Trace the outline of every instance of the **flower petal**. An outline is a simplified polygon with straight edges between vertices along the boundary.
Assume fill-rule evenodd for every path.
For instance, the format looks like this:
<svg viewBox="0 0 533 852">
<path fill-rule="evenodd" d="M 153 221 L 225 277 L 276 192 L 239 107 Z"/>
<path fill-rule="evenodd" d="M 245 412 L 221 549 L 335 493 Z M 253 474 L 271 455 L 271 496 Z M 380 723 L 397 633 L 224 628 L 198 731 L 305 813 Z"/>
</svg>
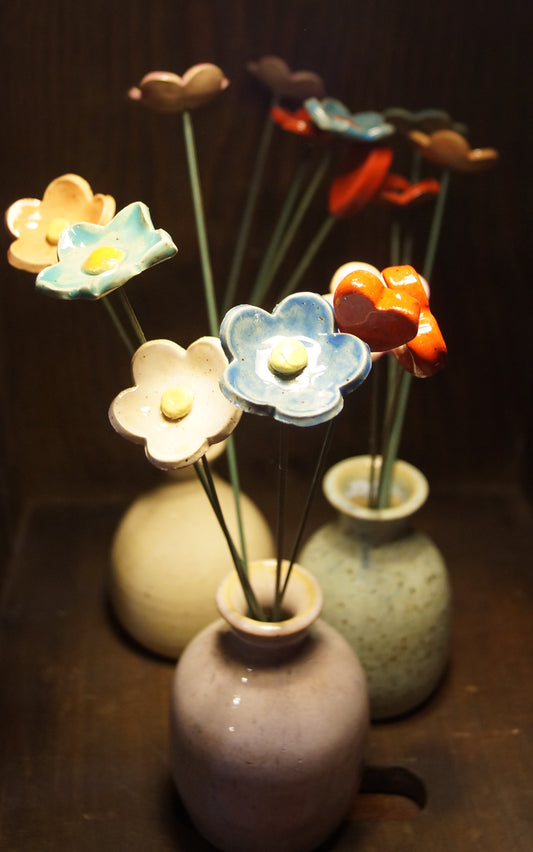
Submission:
<svg viewBox="0 0 533 852">
<path fill-rule="evenodd" d="M 111 404 L 109 418 L 116 431 L 133 442 L 144 444 L 147 457 L 154 465 L 163 469 L 173 469 L 191 465 L 204 455 L 208 447 L 227 438 L 239 422 L 242 412 L 220 393 L 218 379 L 228 364 L 218 338 L 204 337 L 196 341 L 186 350 L 171 341 L 155 340 L 142 345 L 133 357 L 132 366 L 135 386 L 120 393 Z M 165 391 L 176 386 L 186 388 L 193 396 L 192 409 L 182 419 L 171 421 L 161 411 L 161 400 Z"/>
<path fill-rule="evenodd" d="M 343 405 L 342 397 L 365 379 L 371 365 L 368 347 L 356 338 L 334 332 L 334 312 L 326 300 L 314 293 L 298 293 L 285 298 L 271 314 L 254 306 L 242 305 L 230 310 L 224 319 L 220 330 L 221 340 L 230 362 L 220 382 L 222 392 L 243 410 L 258 414 L 269 415 L 282 422 L 305 426 L 321 423 L 338 414 Z M 306 366 L 290 376 L 281 376 L 270 367 L 269 360 L 274 347 L 285 339 L 298 342 L 306 349 Z"/>
</svg>

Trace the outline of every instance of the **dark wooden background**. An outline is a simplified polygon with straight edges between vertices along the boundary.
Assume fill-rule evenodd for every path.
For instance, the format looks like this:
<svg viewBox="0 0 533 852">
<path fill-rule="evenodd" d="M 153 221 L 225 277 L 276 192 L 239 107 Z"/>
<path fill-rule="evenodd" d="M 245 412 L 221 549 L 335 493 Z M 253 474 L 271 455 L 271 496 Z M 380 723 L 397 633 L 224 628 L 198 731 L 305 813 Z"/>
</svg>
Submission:
<svg viewBox="0 0 533 852">
<path fill-rule="evenodd" d="M 193 116 L 217 290 L 222 292 L 268 95 L 245 70 L 246 62 L 269 53 L 280 55 L 295 69 L 309 68 L 323 75 L 328 92 L 356 111 L 394 106 L 443 108 L 468 126 L 472 147 L 496 147 L 502 155 L 497 169 L 480 175 L 454 175 L 432 284 L 434 309 L 448 342 L 450 355 L 448 370 L 432 380 L 415 382 L 401 454 L 426 471 L 434 488 L 446 482 L 525 485 L 532 466 L 526 447 L 531 429 L 531 285 L 529 280 L 531 87 L 530 6 L 517 0 L 492 5 L 480 0 L 428 3 L 422 0 L 329 0 L 174 0 L 91 2 L 4 0 L 0 5 L 0 56 L 3 84 L 0 193 L 3 209 L 20 196 L 40 196 L 50 179 L 69 170 L 83 175 L 95 190 L 115 195 L 118 208 L 138 198 L 149 204 L 155 225 L 170 231 L 179 247 L 178 256 L 132 281 L 128 291 L 149 337 L 169 337 L 185 345 L 207 330 L 198 253 L 179 117 L 155 115 L 128 101 L 125 94 L 148 70 L 161 69 L 182 73 L 192 64 L 208 60 L 220 65 L 232 83 L 218 100 Z M 25 501 L 134 493 L 155 478 L 141 451 L 116 436 L 107 422 L 107 406 L 116 393 L 129 384 L 129 362 L 100 304 L 59 302 L 35 293 L 33 276 L 5 265 L 0 290 L 0 450 L 2 502 L 7 530 L 12 530 Z M 304 280 L 307 287 L 324 291 L 335 268 L 346 260 L 361 259 L 383 267 L 388 264 L 387 215 L 371 208 L 335 229 Z M 299 141 L 278 132 L 242 282 L 243 294 L 300 151 Z M 269 423 L 247 418 L 239 430 L 244 482 L 250 489 L 275 450 Z M 363 390 L 350 399 L 332 451 L 333 460 L 366 449 L 368 399 Z M 295 260 L 325 215 L 325 188 L 292 255 Z M 304 467 L 320 438 L 310 429 L 297 444 L 296 463 Z M 10 237 L 4 230 L 1 246 L 5 256 Z"/>
</svg>

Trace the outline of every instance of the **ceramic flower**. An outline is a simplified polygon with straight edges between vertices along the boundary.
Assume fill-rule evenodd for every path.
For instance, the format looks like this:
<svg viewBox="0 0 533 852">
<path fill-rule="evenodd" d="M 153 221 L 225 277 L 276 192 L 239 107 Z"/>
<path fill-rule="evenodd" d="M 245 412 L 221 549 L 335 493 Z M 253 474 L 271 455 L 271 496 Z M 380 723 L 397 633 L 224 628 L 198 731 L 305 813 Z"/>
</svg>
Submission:
<svg viewBox="0 0 533 852">
<path fill-rule="evenodd" d="M 389 173 L 386 177 L 375 199 L 379 203 L 399 208 L 403 208 L 421 204 L 435 199 L 440 190 L 440 182 L 433 178 L 427 178 L 411 184 L 404 176 Z"/>
<path fill-rule="evenodd" d="M 17 238 L 8 249 L 8 261 L 12 266 L 30 272 L 36 273 L 57 262 L 57 245 L 62 231 L 67 227 L 81 221 L 104 225 L 111 220 L 115 212 L 115 201 L 112 196 L 99 193 L 95 195 L 87 181 L 79 175 L 65 174 L 51 181 L 45 190 L 42 200 L 34 198 L 19 199 L 10 206 L 6 212 L 6 224 L 11 234 Z"/>
<path fill-rule="evenodd" d="M 403 368 L 417 377 L 423 378 L 432 376 L 446 365 L 447 359 L 447 347 L 437 322 L 430 309 L 428 292 L 421 277 L 411 265 L 402 265 L 385 268 L 382 272 L 383 277 L 388 287 L 398 294 L 405 293 L 415 298 L 420 306 L 420 314 L 417 335 L 402 346 L 393 350 L 393 354 Z"/>
<path fill-rule="evenodd" d="M 330 286 L 334 291 L 333 302 L 336 320 L 341 331 L 354 334 L 366 341 L 373 351 L 390 351 L 407 371 L 418 377 L 429 377 L 445 366 L 447 353 L 446 346 L 436 320 L 429 308 L 429 288 L 411 265 L 388 267 L 380 273 L 378 269 L 366 263 L 350 263 L 343 266 L 335 273 Z"/>
<path fill-rule="evenodd" d="M 38 276 L 36 282 L 37 289 L 57 298 L 68 299 L 98 299 L 120 287 L 133 277 L 150 267 L 174 255 L 177 249 L 169 234 L 161 229 L 155 231 L 147 206 L 141 202 L 134 202 L 121 210 L 107 225 L 101 226 L 88 223 L 80 223 L 68 228 L 62 233 L 58 245 L 59 262 L 43 270 Z"/>
<path fill-rule="evenodd" d="M 286 131 L 315 140 L 325 140 L 330 138 L 330 134 L 322 132 L 312 120 L 310 115 L 305 108 L 301 107 L 293 111 L 284 108 L 277 105 L 270 110 L 270 114 L 273 121 Z"/>
<path fill-rule="evenodd" d="M 408 134 L 409 139 L 426 159 L 444 168 L 450 169 L 461 172 L 475 172 L 487 170 L 496 164 L 499 157 L 498 152 L 493 148 L 471 149 L 466 139 L 460 134 L 453 130 L 440 130 L 428 135 L 419 131 L 413 131 Z"/>
<path fill-rule="evenodd" d="M 305 100 L 304 106 L 320 129 L 342 135 L 355 140 L 366 142 L 376 142 L 388 137 L 394 133 L 394 127 L 385 121 L 382 114 L 371 111 L 356 113 L 351 113 L 343 103 L 333 98 L 327 98 L 320 100 L 315 97 Z"/>
<path fill-rule="evenodd" d="M 340 331 L 353 334 L 365 341 L 373 352 L 383 352 L 402 345 L 416 336 L 419 327 L 420 305 L 415 297 L 406 292 L 397 292 L 389 288 L 384 278 L 378 270 L 369 264 L 356 262 L 342 266 L 332 279 L 331 285 L 334 289 L 333 304 L 337 323 Z"/>
<path fill-rule="evenodd" d="M 417 130 L 429 134 L 439 130 L 450 129 L 465 135 L 467 131 L 466 125 L 454 121 L 446 111 L 438 109 L 430 108 L 414 111 L 399 107 L 392 107 L 384 110 L 383 115 L 387 122 L 391 123 L 399 134 L 405 135 L 414 130 Z"/>
<path fill-rule="evenodd" d="M 199 107 L 211 101 L 215 96 L 228 87 L 229 82 L 220 68 L 212 63 L 203 63 L 191 66 L 182 77 L 172 72 L 160 71 L 153 71 L 144 76 L 138 86 L 130 89 L 128 95 L 131 100 L 138 101 L 151 110 L 163 113 L 178 113 Z"/>
<path fill-rule="evenodd" d="M 338 219 L 343 219 L 355 214 L 374 198 L 381 188 L 387 175 L 393 159 L 392 149 L 377 147 L 370 150 L 361 162 L 361 156 L 358 150 L 350 153 L 344 164 L 342 169 L 332 182 L 329 192 L 328 204 L 329 212 Z"/>
<path fill-rule="evenodd" d="M 305 292 L 289 295 L 270 313 L 249 305 L 240 305 L 230 310 L 223 320 L 220 331 L 221 341 L 230 362 L 220 381 L 221 388 L 226 397 L 245 411 L 274 417 L 277 421 L 302 426 L 310 426 L 327 421 L 340 412 L 345 394 L 354 389 L 367 377 L 371 364 L 369 348 L 357 338 L 335 332 L 333 310 L 326 300 L 314 293 Z"/>
<path fill-rule="evenodd" d="M 135 386 L 121 392 L 110 405 L 109 416 L 112 425 L 122 436 L 136 443 L 144 444 L 147 457 L 156 466 L 162 469 L 175 469 L 191 465 L 203 456 L 210 446 L 227 438 L 237 425 L 242 413 L 220 393 L 218 382 L 228 362 L 217 337 L 202 337 L 185 349 L 172 341 L 164 340 L 153 340 L 141 345 L 132 359 L 132 370 Z"/>
<path fill-rule="evenodd" d="M 277 97 L 302 101 L 310 97 L 323 97 L 325 92 L 324 83 L 319 75 L 311 71 L 292 71 L 284 60 L 276 56 L 267 55 L 256 61 L 252 61 L 247 64 L 247 70 L 252 74 Z"/>
</svg>

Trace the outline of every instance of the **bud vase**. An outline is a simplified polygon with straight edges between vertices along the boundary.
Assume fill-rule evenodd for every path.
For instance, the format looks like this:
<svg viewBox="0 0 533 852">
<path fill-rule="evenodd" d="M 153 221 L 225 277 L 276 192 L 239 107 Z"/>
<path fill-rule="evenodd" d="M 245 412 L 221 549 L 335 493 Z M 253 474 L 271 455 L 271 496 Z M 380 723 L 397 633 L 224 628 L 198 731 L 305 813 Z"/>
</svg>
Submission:
<svg viewBox="0 0 533 852">
<path fill-rule="evenodd" d="M 413 710 L 428 698 L 441 680 L 448 659 L 450 626 L 450 588 L 446 565 L 438 549 L 428 536 L 411 527 L 411 517 L 424 503 L 428 494 L 428 481 L 418 469 L 403 461 L 395 462 L 391 508 L 371 509 L 367 504 L 371 460 L 368 455 L 340 461 L 327 472 L 323 484 L 325 496 L 338 513 L 337 519 L 316 530 L 299 554 L 299 560 L 318 580 L 325 595 L 324 618 L 344 635 L 356 652 L 367 675 L 372 719 L 377 720 L 391 718 Z"/>
<path fill-rule="evenodd" d="M 146 649 L 171 659 L 176 659 L 190 639 L 217 617 L 215 597 L 219 583 L 233 566 L 229 550 L 213 510 L 193 469 L 189 468 L 169 475 L 167 482 L 141 496 L 129 507 L 116 530 L 112 544 L 109 592 L 114 613 L 124 630 Z M 269 525 L 253 502 L 241 493 L 240 500 L 248 558 L 270 557 L 275 551 Z M 213 477 L 222 508 L 234 541 L 239 541 L 233 488 L 214 472 Z"/>
<path fill-rule="evenodd" d="M 364 673 L 352 649 L 339 633 L 319 618 L 323 595 L 315 579 L 298 565 L 294 567 L 282 607 L 287 618 L 279 622 L 260 622 L 246 616 L 247 609 L 236 573 L 232 572 L 220 585 L 216 600 L 222 617 L 195 637 L 182 654 L 175 671 L 170 705 L 171 761 L 176 789 L 198 832 L 222 852 L 310 852 L 331 834 L 347 813 L 359 788 L 368 722 L 368 698 Z M 258 598 L 265 608 L 272 603 L 276 560 L 264 560 L 250 565 L 250 580 Z"/>
</svg>

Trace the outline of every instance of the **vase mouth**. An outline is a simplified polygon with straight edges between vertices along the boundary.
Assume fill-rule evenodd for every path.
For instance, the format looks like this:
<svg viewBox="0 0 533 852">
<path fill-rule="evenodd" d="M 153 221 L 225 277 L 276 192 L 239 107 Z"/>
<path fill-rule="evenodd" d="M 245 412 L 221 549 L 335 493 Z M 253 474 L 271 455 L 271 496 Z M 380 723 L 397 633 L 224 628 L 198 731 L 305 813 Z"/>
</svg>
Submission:
<svg viewBox="0 0 533 852">
<path fill-rule="evenodd" d="M 329 469 L 323 478 L 323 490 L 326 498 L 334 508 L 346 515 L 367 521 L 400 520 L 414 514 L 426 501 L 429 491 L 428 481 L 418 468 L 407 462 L 398 459 L 394 464 L 391 494 L 397 500 L 394 505 L 380 509 L 367 506 L 364 501 L 368 496 L 372 457 L 368 455 L 361 455 L 342 460 Z M 374 460 L 377 474 L 381 467 L 382 459 L 378 455 Z"/>
<path fill-rule="evenodd" d="M 322 609 L 323 599 L 322 591 L 316 579 L 301 566 L 295 563 L 292 567 L 291 574 L 282 603 L 282 611 L 288 615 L 283 621 L 272 622 L 256 620 L 247 615 L 247 606 L 237 573 L 233 571 L 225 577 L 219 586 L 216 597 L 217 606 L 221 615 L 234 630 L 252 639 L 263 639 L 267 641 L 295 639 L 304 634 L 311 625 L 319 616 Z M 248 568 L 250 581 L 258 600 L 262 607 L 267 609 L 273 605 L 277 560 L 272 558 L 250 562 Z M 287 559 L 282 562 L 282 577 L 284 578 L 289 564 Z"/>
</svg>

